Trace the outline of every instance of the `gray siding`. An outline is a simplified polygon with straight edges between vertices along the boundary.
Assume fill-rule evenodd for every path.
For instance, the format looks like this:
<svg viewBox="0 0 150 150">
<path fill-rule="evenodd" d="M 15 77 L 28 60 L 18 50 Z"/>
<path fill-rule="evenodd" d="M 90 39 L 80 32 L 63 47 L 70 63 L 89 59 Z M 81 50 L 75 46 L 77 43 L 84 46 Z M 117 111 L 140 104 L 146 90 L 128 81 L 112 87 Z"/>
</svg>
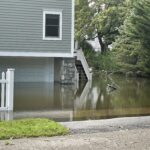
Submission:
<svg viewBox="0 0 150 150">
<path fill-rule="evenodd" d="M 34 52 L 44 52 L 57 53 L 55 52 L 62 53 L 69 53 L 71 50 L 71 31 L 72 1 L 70 0 L 0 0 L 0 51 L 10 51 L 25 52 L 29 51 Z M 45 9 L 62 9 L 62 16 L 63 14 L 62 21 L 63 25 L 62 30 L 62 40 L 60 41 L 49 41 L 43 40 L 43 10 Z"/>
</svg>

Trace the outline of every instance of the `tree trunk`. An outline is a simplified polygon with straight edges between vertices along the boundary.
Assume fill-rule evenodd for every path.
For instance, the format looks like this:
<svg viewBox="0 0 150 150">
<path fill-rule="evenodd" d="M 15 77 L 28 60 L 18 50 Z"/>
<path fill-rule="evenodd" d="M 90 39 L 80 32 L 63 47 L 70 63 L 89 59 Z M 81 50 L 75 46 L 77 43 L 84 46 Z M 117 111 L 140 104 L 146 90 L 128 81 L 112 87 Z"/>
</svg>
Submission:
<svg viewBox="0 0 150 150">
<path fill-rule="evenodd" d="M 102 54 L 106 52 L 107 49 L 105 44 L 102 40 L 102 36 L 100 32 L 96 33 L 98 34 L 98 37 L 99 43 L 101 47 L 101 52 Z"/>
</svg>

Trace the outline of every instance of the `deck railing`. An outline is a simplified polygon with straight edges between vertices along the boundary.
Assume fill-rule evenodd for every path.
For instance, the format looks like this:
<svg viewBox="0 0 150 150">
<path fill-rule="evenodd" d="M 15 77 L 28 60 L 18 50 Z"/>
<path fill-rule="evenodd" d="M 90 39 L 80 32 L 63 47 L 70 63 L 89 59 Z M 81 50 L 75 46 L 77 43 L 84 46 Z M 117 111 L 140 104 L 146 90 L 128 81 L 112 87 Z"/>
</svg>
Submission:
<svg viewBox="0 0 150 150">
<path fill-rule="evenodd" d="M 5 110 L 12 111 L 13 109 L 14 93 L 14 70 L 16 69 L 8 69 L 6 73 L 4 72 L 2 72 L 1 81 L 0 79 L 1 89 L 0 105 L 0 111 L 7 111 Z"/>
<path fill-rule="evenodd" d="M 90 80 L 88 81 L 92 80 L 92 70 L 89 66 L 84 55 L 83 51 L 80 49 L 78 50 L 76 50 L 77 61 L 78 60 L 80 60 L 84 69 L 86 75 L 88 80 Z"/>
</svg>

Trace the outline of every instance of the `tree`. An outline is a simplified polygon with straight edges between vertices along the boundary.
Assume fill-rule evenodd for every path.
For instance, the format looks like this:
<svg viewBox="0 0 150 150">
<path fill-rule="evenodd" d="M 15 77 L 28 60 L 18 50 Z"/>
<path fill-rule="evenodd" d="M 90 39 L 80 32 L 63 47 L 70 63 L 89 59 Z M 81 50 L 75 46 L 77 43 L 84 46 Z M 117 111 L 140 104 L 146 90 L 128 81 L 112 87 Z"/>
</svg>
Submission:
<svg viewBox="0 0 150 150">
<path fill-rule="evenodd" d="M 81 42 L 88 39 L 93 39 L 97 37 L 99 39 L 99 43 L 101 47 L 101 52 L 104 53 L 108 50 L 108 45 L 112 44 L 112 43 L 115 39 L 116 35 L 118 35 L 118 30 L 120 26 L 123 23 L 125 14 L 124 11 L 124 0 L 89 0 L 91 1 L 85 0 L 78 0 L 78 4 L 76 7 L 76 38 Z"/>
<path fill-rule="evenodd" d="M 93 13 L 90 7 L 89 8 L 89 4 L 88 0 L 76 0 L 77 2 L 76 6 L 75 21 L 75 34 L 76 32 L 75 36 L 78 41 L 82 41 L 86 38 L 87 34 L 88 36 L 93 32 L 94 28 L 93 28 L 91 23 L 94 15 L 94 11 Z"/>
<path fill-rule="evenodd" d="M 120 31 L 120 35 L 114 44 L 114 49 L 116 52 L 117 60 L 120 64 L 126 66 L 129 70 L 129 68 L 134 69 L 139 69 L 144 71 L 150 73 L 150 26 L 150 2 L 149 0 L 145 0 L 137 1 L 139 0 L 134 0 L 131 4 L 130 2 L 131 7 L 130 16 L 125 20 L 124 24 L 121 28 Z"/>
</svg>

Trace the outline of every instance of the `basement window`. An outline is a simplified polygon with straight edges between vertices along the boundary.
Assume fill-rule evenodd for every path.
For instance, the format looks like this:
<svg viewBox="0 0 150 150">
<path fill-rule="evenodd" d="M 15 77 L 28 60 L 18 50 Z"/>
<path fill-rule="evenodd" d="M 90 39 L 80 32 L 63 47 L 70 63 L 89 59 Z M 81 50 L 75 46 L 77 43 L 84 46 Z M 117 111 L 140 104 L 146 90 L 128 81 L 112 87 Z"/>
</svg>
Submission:
<svg viewBox="0 0 150 150">
<path fill-rule="evenodd" d="M 62 40 L 62 11 L 44 11 L 43 14 L 43 40 Z"/>
</svg>

